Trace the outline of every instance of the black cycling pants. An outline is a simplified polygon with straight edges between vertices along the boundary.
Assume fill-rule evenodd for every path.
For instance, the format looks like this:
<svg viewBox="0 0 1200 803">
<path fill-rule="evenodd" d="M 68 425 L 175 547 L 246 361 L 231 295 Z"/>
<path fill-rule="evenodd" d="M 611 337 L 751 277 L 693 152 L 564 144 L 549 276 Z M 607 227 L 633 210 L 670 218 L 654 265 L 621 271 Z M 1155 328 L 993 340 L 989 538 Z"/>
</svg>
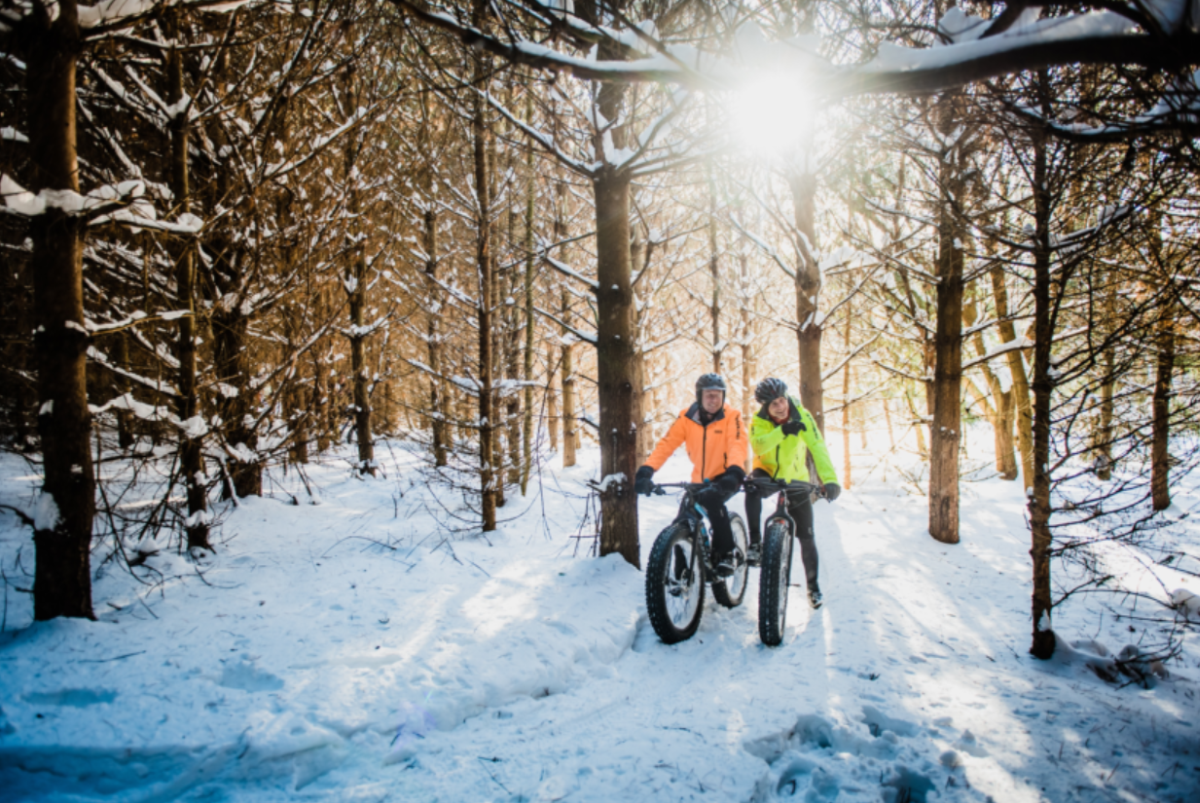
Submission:
<svg viewBox="0 0 1200 803">
<path fill-rule="evenodd" d="M 786 491 L 788 512 L 796 524 L 796 534 L 800 541 L 802 561 L 805 569 L 806 580 L 809 587 L 813 588 L 817 586 L 819 560 L 813 525 L 813 514 L 810 495 L 806 492 L 794 491 Z M 762 495 L 751 485 L 747 485 L 745 505 L 750 544 L 760 544 L 761 538 Z M 761 469 L 755 469 L 750 477 L 769 477 L 769 474 Z"/>
<path fill-rule="evenodd" d="M 734 546 L 730 516 L 724 504 L 738 491 L 727 492 L 713 485 L 695 493 L 695 500 L 706 512 L 712 527 L 713 552 L 718 561 L 732 551 Z M 682 509 L 677 521 L 681 520 L 686 516 Z"/>
</svg>

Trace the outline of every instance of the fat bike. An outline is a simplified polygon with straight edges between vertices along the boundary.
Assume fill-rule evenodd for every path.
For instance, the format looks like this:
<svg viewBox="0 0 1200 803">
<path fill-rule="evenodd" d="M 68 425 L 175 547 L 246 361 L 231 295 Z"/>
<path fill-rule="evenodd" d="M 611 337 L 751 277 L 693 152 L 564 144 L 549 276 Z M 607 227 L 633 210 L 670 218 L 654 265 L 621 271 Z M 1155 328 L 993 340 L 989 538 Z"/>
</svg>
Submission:
<svg viewBox="0 0 1200 803">
<path fill-rule="evenodd" d="M 652 548 L 646 568 L 645 583 L 647 611 L 655 632 L 664 643 L 673 644 L 690 638 L 698 627 L 703 610 L 706 584 L 711 584 L 714 598 L 723 606 L 733 608 L 741 604 L 745 593 L 748 570 L 746 525 L 738 514 L 730 514 L 734 550 L 722 572 L 718 574 L 711 544 L 711 527 L 704 509 L 695 500 L 696 493 L 711 485 L 700 483 L 672 483 L 655 486 L 654 494 L 663 494 L 666 487 L 683 489 L 680 512 L 675 521 L 658 535 Z"/>
<path fill-rule="evenodd" d="M 762 642 L 768 646 L 778 646 L 783 640 L 786 624 L 786 613 L 796 526 L 788 511 L 787 499 L 788 493 L 807 493 L 815 498 L 823 495 L 823 487 L 802 481 L 781 481 L 764 477 L 750 477 L 745 480 L 745 486 L 754 486 L 763 498 L 777 492 L 776 510 L 768 517 L 763 529 L 759 594 L 759 632 Z"/>
</svg>

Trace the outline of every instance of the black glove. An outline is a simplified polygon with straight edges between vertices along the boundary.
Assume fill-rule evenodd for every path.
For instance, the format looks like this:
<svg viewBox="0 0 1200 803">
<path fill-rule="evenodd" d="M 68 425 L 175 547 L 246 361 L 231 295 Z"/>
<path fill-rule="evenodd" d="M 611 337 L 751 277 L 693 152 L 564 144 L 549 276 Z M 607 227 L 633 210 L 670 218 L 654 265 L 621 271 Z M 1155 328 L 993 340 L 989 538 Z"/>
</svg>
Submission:
<svg viewBox="0 0 1200 803">
<path fill-rule="evenodd" d="M 797 435 L 805 428 L 802 422 L 797 419 L 790 419 L 780 426 L 785 436 L 792 436 Z"/>
<path fill-rule="evenodd" d="M 637 471 L 635 477 L 635 493 L 649 496 L 653 492 L 654 486 L 652 480 L 655 470 L 647 465 L 643 465 Z"/>
<path fill-rule="evenodd" d="M 840 486 L 836 483 L 825 483 L 824 487 L 827 500 L 832 503 L 837 499 L 840 494 L 841 490 Z"/>
<path fill-rule="evenodd" d="M 740 488 L 745 477 L 745 471 L 739 466 L 731 466 L 721 475 L 715 480 L 715 484 L 724 492 L 728 494 L 736 493 Z"/>
</svg>

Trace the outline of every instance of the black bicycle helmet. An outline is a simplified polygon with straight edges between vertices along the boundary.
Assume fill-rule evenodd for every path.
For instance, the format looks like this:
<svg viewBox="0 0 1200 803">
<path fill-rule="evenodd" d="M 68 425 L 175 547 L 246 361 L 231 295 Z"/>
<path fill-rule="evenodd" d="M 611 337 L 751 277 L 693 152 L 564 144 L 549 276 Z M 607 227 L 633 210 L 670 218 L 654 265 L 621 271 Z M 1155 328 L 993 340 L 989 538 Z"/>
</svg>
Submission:
<svg viewBox="0 0 1200 803">
<path fill-rule="evenodd" d="M 724 379 L 720 374 L 712 373 L 705 373 L 698 378 L 695 385 L 696 397 L 697 401 L 700 401 L 704 390 L 720 390 L 723 394 L 727 392 L 727 387 Z"/>
<path fill-rule="evenodd" d="M 778 398 L 786 396 L 788 389 L 786 383 L 779 379 L 773 377 L 762 380 L 757 386 L 755 390 L 755 397 L 758 402 L 762 404 L 768 404 Z"/>
</svg>

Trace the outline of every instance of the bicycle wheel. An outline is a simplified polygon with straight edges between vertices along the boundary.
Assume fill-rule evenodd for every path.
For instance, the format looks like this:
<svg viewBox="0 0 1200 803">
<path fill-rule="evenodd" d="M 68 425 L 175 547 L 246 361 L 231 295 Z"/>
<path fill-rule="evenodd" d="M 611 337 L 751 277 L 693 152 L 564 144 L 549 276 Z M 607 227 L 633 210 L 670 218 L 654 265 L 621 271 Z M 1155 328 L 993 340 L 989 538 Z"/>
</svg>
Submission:
<svg viewBox="0 0 1200 803">
<path fill-rule="evenodd" d="M 759 631 L 762 642 L 768 646 L 777 646 L 782 642 L 786 625 L 786 613 L 792 554 L 792 536 L 787 522 L 780 519 L 769 520 L 765 531 L 759 594 Z"/>
<path fill-rule="evenodd" d="M 664 643 L 673 644 L 690 638 L 698 627 L 703 607 L 705 591 L 703 557 L 697 553 L 691 530 L 688 524 L 677 522 L 660 533 L 653 546 L 646 568 L 646 602 L 648 615 L 655 632 Z"/>
<path fill-rule="evenodd" d="M 733 575 L 714 581 L 712 587 L 713 594 L 718 603 L 728 608 L 735 608 L 742 603 L 747 583 L 748 567 L 746 556 L 748 541 L 745 523 L 739 515 L 733 514 L 730 519 L 733 538 L 735 570 Z"/>
</svg>

